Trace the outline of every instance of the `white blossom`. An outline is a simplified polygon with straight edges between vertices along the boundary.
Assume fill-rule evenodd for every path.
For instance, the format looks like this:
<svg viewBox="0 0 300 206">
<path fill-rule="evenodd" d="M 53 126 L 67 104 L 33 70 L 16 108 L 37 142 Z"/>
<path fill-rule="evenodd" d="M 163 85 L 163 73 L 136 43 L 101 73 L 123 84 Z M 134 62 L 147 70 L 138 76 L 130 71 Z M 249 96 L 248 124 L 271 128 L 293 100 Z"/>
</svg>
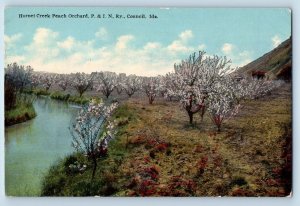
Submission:
<svg viewBox="0 0 300 206">
<path fill-rule="evenodd" d="M 103 92 L 101 93 L 108 98 L 116 87 L 117 85 L 117 77 L 116 73 L 112 72 L 99 72 L 94 74 L 96 80 L 98 84 L 97 91 Z"/>
<path fill-rule="evenodd" d="M 93 77 L 94 76 L 83 73 L 72 73 L 70 76 L 71 80 L 72 78 L 71 85 L 72 87 L 76 89 L 79 94 L 80 98 L 82 96 L 85 91 L 91 87 L 93 81 Z"/>
<path fill-rule="evenodd" d="M 141 88 L 141 85 L 142 81 L 141 77 L 134 75 L 130 75 L 128 76 L 127 76 L 125 80 L 122 84 L 122 86 L 125 91 L 129 97 L 130 97 Z"/>
</svg>

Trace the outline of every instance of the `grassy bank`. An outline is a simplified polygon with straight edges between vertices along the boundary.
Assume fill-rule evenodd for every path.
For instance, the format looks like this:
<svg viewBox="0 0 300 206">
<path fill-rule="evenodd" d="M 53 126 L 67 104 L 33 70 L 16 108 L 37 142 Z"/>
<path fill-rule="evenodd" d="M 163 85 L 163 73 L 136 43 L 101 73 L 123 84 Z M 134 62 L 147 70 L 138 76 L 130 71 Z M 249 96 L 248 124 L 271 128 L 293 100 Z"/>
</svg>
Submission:
<svg viewBox="0 0 300 206">
<path fill-rule="evenodd" d="M 68 93 L 66 94 L 56 91 L 52 93 L 51 93 L 50 97 L 53 99 L 61 100 L 62 101 L 66 101 L 78 104 L 84 104 L 88 102 L 90 98 L 84 97 L 85 96 L 80 97 L 75 95 L 71 95 Z"/>
<path fill-rule="evenodd" d="M 11 110 L 5 111 L 5 126 L 8 126 L 23 122 L 24 122 L 33 118 L 36 116 L 36 113 L 32 104 L 18 104 L 15 108 Z"/>
<path fill-rule="evenodd" d="M 32 90 L 25 90 L 24 93 L 31 94 L 33 94 L 37 96 L 43 95 L 44 96 L 50 96 L 50 98 L 58 100 L 70 102 L 78 104 L 84 104 L 88 102 L 90 98 L 84 96 L 80 97 L 77 95 L 71 95 L 70 93 L 66 93 L 58 91 L 52 91 L 54 92 L 47 91 L 44 89 L 34 89 Z"/>
<path fill-rule="evenodd" d="M 108 156 L 98 162 L 98 169 L 95 180 L 91 181 L 91 174 L 92 166 L 77 154 L 58 162 L 50 171 L 44 182 L 43 195 L 74 196 L 96 195 L 105 196 L 109 195 L 120 196 L 287 196 L 291 190 L 291 147 L 292 143 L 291 114 L 291 90 L 290 85 L 286 85 L 271 95 L 258 100 L 251 100 L 244 102 L 243 107 L 237 116 L 224 122 L 221 132 L 217 132 L 207 113 L 201 123 L 199 116 L 195 117 L 195 125 L 189 126 L 187 115 L 176 102 L 157 101 L 154 105 L 150 105 L 145 101 L 131 99 L 117 110 L 115 117 L 119 123 L 119 131 L 116 139 L 110 144 Z M 86 170 L 70 173 L 69 166 L 77 161 L 88 166 Z"/>
<path fill-rule="evenodd" d="M 39 96 L 41 95 L 46 96 L 50 95 L 50 92 L 44 89 L 37 88 L 35 89 L 27 89 L 23 90 L 23 93 L 29 94 L 33 94 Z"/>
</svg>

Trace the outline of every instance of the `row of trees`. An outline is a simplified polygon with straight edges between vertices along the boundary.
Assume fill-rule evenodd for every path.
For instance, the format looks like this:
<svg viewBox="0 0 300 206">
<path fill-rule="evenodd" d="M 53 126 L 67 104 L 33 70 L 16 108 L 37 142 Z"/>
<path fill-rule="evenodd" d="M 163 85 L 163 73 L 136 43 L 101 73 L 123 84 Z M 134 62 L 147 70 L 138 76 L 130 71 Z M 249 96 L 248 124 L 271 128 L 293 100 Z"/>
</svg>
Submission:
<svg viewBox="0 0 300 206">
<path fill-rule="evenodd" d="M 162 96 L 169 100 L 178 101 L 187 113 L 189 119 L 189 123 L 193 125 L 195 113 L 200 113 L 201 117 L 208 111 L 213 123 L 217 126 L 219 131 L 223 120 L 232 116 L 238 112 L 242 100 L 249 99 L 254 99 L 269 93 L 273 89 L 281 85 L 282 81 L 275 81 L 260 79 L 254 79 L 250 77 L 236 78 L 234 75 L 226 73 L 230 66 L 230 61 L 226 57 L 212 56 L 206 56 L 205 52 L 201 51 L 191 55 L 180 63 L 174 65 L 174 71 L 163 76 L 149 77 L 144 77 L 133 75 L 126 76 L 124 73 L 118 74 L 111 72 L 104 71 L 100 72 L 94 72 L 90 74 L 80 73 L 62 74 L 40 73 L 34 72 L 31 67 L 18 66 L 16 63 L 8 65 L 6 74 L 7 80 L 14 79 L 15 90 L 19 91 L 29 84 L 31 88 L 39 86 L 48 91 L 55 83 L 64 91 L 69 88 L 77 91 L 80 97 L 88 90 L 94 90 L 100 92 L 108 99 L 114 91 L 118 94 L 125 93 L 130 97 L 138 91 L 143 91 L 148 98 L 149 103 L 152 104 L 157 96 Z M 19 73 L 14 70 L 19 67 L 23 69 Z"/>
<path fill-rule="evenodd" d="M 79 73 L 64 74 L 42 73 L 35 72 L 31 69 L 28 76 L 27 80 L 16 78 L 16 81 L 21 84 L 23 89 L 26 86 L 32 89 L 39 87 L 43 88 L 47 91 L 56 84 L 62 91 L 66 91 L 68 89 L 75 89 L 78 93 L 80 97 L 88 90 L 95 90 L 102 93 L 108 99 L 114 90 L 120 95 L 123 91 L 130 97 L 139 90 L 143 89 L 147 90 L 146 93 L 149 93 L 148 88 L 144 87 L 143 83 L 148 83 L 151 88 L 152 81 L 157 81 L 155 76 L 151 78 L 132 75 L 126 76 L 126 74 L 122 73 L 118 75 L 113 72 L 95 72 L 91 74 Z M 23 68 L 25 66 L 19 66 L 15 63 L 7 66 L 7 71 L 10 71 L 13 65 Z M 11 76 L 20 76 L 16 73 Z"/>
</svg>

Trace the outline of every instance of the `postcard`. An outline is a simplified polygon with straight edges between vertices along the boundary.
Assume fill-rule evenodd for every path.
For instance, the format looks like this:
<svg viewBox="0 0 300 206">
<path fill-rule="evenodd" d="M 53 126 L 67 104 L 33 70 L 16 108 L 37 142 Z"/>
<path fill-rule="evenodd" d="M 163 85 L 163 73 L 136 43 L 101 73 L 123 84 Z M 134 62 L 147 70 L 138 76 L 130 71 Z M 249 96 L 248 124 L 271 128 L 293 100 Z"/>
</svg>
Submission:
<svg viewBox="0 0 300 206">
<path fill-rule="evenodd" d="M 150 196 L 217 197 L 222 196 L 281 197 L 292 196 L 292 59 L 291 10 L 287 8 L 184 8 L 92 7 L 6 7 L 5 12 L 5 105 L 5 190 L 7 196 L 115 196 L 146 197 Z"/>
</svg>

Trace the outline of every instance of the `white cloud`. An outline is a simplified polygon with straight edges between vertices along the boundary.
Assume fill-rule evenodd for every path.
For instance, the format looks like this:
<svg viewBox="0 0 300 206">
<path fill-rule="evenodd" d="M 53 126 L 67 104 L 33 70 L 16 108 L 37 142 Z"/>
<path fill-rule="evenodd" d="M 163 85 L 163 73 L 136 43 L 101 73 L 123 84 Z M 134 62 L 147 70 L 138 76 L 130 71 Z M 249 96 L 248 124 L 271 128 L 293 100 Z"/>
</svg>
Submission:
<svg viewBox="0 0 300 206">
<path fill-rule="evenodd" d="M 34 58 L 43 59 L 44 61 L 48 61 L 59 56 L 60 52 L 60 48 L 58 46 L 58 41 L 59 33 L 46 28 L 38 28 L 35 33 L 33 37 L 33 40 L 29 45 L 25 46 L 26 57 L 29 59 Z"/>
<path fill-rule="evenodd" d="M 173 42 L 167 47 L 170 52 L 175 53 L 180 52 L 185 53 L 192 52 L 193 50 L 193 48 L 191 47 L 189 47 L 181 43 L 183 42 L 180 41 L 175 41 Z"/>
<path fill-rule="evenodd" d="M 14 34 L 10 36 L 6 35 L 4 35 L 4 40 L 5 44 L 12 44 L 20 40 L 22 36 L 22 34 L 20 33 L 16 34 Z"/>
<path fill-rule="evenodd" d="M 67 39 L 61 42 L 57 42 L 57 45 L 62 48 L 67 50 L 71 50 L 75 43 L 75 39 L 74 38 L 69 36 L 68 38 L 67 36 Z"/>
<path fill-rule="evenodd" d="M 239 49 L 236 45 L 229 43 L 224 43 L 222 47 L 221 48 L 222 53 L 229 59 L 231 60 L 231 69 L 235 68 L 236 67 L 240 67 L 245 65 L 253 61 L 252 54 L 250 51 L 242 50 Z"/>
<path fill-rule="evenodd" d="M 161 47 L 161 44 L 157 42 L 149 42 L 142 48 L 145 48 L 143 49 L 147 51 L 150 50 L 157 49 Z"/>
<path fill-rule="evenodd" d="M 282 41 L 282 40 L 278 35 L 274 35 L 276 36 L 272 37 L 272 42 L 273 48 L 275 48 L 280 45 L 280 44 Z"/>
<path fill-rule="evenodd" d="M 16 34 L 14 34 L 10 36 L 6 35 L 4 35 L 4 38 L 5 48 L 8 49 L 14 48 L 16 43 L 22 38 L 22 34 L 20 33 Z"/>
<path fill-rule="evenodd" d="M 108 34 L 107 30 L 103 27 L 99 28 L 99 29 L 95 34 L 96 37 L 101 40 L 106 40 L 108 36 Z"/>
<path fill-rule="evenodd" d="M 205 50 L 206 49 L 206 45 L 205 44 L 201 44 L 198 46 L 198 50 Z"/>
<path fill-rule="evenodd" d="M 183 53 L 188 53 L 194 51 L 194 48 L 187 45 L 188 41 L 192 38 L 193 38 L 193 34 L 191 30 L 186 30 L 179 34 L 178 39 L 173 41 L 170 45 L 167 46 L 167 49 L 172 53 L 176 53 L 180 52 Z"/>
<path fill-rule="evenodd" d="M 111 71 L 119 73 L 124 72 L 128 74 L 134 74 L 146 76 L 152 76 L 160 74 L 165 74 L 173 70 L 173 65 L 181 59 L 186 58 L 193 52 L 205 48 L 205 43 L 198 46 L 189 46 L 189 40 L 193 38 L 193 34 L 191 30 L 186 30 L 180 33 L 177 38 L 172 41 L 169 45 L 164 45 L 159 42 L 150 41 L 145 43 L 140 47 L 136 47 L 135 44 L 132 44 L 135 38 L 132 34 L 121 35 L 113 42 L 108 43 L 107 41 L 99 47 L 96 43 L 101 34 L 104 30 L 100 28 L 100 33 L 96 35 L 96 31 L 94 38 L 85 41 L 79 40 L 71 36 L 64 38 L 57 32 L 47 28 L 38 28 L 33 35 L 32 41 L 22 49 L 24 56 L 18 56 L 15 54 L 11 53 L 12 57 L 6 57 L 6 62 L 10 63 L 15 61 L 25 65 L 31 65 L 37 71 L 44 71 L 60 73 L 83 72 L 89 73 L 102 70 Z"/>
<path fill-rule="evenodd" d="M 179 36 L 182 41 L 187 41 L 192 38 L 193 38 L 193 32 L 190 30 L 186 30 L 179 35 Z"/>
<path fill-rule="evenodd" d="M 227 57 L 231 59 L 232 63 L 233 64 L 231 64 L 233 68 L 238 67 L 244 66 L 245 65 L 251 62 L 252 60 L 253 62 L 252 53 L 250 52 L 245 50 L 241 51 L 239 51 L 236 47 L 236 51 L 233 52 L 227 56 Z"/>
<path fill-rule="evenodd" d="M 134 38 L 134 36 L 132 35 L 122 35 L 124 36 L 120 36 L 117 40 L 116 46 L 114 47 L 118 50 L 119 49 L 121 50 L 127 48 L 129 42 L 133 40 Z"/>
<path fill-rule="evenodd" d="M 58 36 L 58 32 L 55 32 L 49 29 L 45 28 L 38 28 L 36 31 L 36 32 L 33 38 L 34 42 L 33 43 L 37 45 L 43 45 L 52 43 L 51 40 L 53 40 L 57 38 Z"/>
<path fill-rule="evenodd" d="M 224 54 L 230 54 L 232 51 L 234 47 L 234 45 L 229 43 L 225 43 L 224 45 L 223 43 L 222 50 Z"/>
<path fill-rule="evenodd" d="M 85 58 L 83 54 L 80 52 L 76 52 L 78 53 L 73 54 L 66 59 L 67 62 L 73 62 L 71 63 L 76 64 L 84 62 Z"/>
</svg>

